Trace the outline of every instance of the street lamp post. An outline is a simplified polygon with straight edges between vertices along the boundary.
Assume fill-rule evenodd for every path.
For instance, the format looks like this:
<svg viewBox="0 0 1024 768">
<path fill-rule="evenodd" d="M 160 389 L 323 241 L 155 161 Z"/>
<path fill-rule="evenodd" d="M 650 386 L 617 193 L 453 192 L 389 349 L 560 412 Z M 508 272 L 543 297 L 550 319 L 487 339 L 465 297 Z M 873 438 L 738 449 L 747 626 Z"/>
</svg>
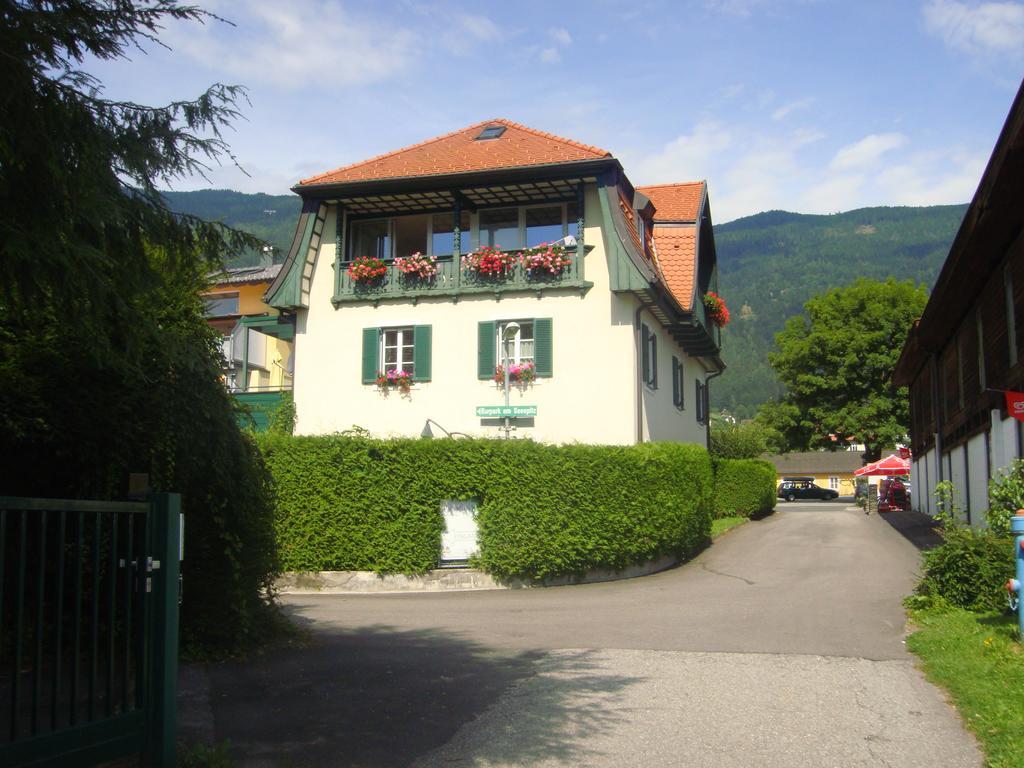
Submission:
<svg viewBox="0 0 1024 768">
<path fill-rule="evenodd" d="M 519 323 L 514 322 L 509 322 L 504 328 L 501 336 L 503 360 L 504 384 L 504 402 L 507 414 L 510 406 L 510 358 L 508 350 L 508 342 L 514 340 L 520 329 Z M 504 428 L 506 440 L 510 438 L 511 426 L 511 420 L 510 416 L 506 415 L 504 419 Z"/>
</svg>

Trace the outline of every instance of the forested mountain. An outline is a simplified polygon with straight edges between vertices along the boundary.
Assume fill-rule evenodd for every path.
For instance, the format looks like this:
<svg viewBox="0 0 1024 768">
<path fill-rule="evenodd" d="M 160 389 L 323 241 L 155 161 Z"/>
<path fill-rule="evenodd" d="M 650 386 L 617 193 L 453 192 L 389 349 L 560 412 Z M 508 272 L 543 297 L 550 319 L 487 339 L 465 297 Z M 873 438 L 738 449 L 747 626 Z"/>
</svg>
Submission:
<svg viewBox="0 0 1024 768">
<path fill-rule="evenodd" d="M 274 247 L 274 260 L 278 262 L 283 260 L 292 241 L 301 208 L 301 199 L 295 194 L 284 195 L 249 194 L 226 190 L 209 190 L 163 193 L 169 207 L 177 212 L 195 215 L 209 221 L 218 221 L 264 239 Z M 250 253 L 233 260 L 229 266 L 244 266 L 257 263 L 258 254 Z"/>
<path fill-rule="evenodd" d="M 723 332 L 723 357 L 729 368 L 711 387 L 714 409 L 726 408 L 739 418 L 753 417 L 758 405 L 782 393 L 766 358 L 775 336 L 789 317 L 801 313 L 804 302 L 813 295 L 851 282 L 858 277 L 912 279 L 931 288 L 966 209 L 966 205 L 868 208 L 831 215 L 806 215 L 774 210 L 715 226 L 720 289 L 732 313 L 732 322 Z M 283 260 L 292 239 L 302 203 L 297 195 L 246 194 L 227 190 L 164 193 L 172 209 L 225 223 L 264 238 L 275 247 L 275 261 Z M 233 263 L 239 265 L 255 263 L 258 254 L 247 254 Z"/>
<path fill-rule="evenodd" d="M 733 321 L 723 330 L 723 357 L 729 368 L 712 386 L 713 409 L 726 408 L 739 418 L 752 417 L 760 403 L 781 394 L 780 386 L 766 360 L 775 336 L 789 317 L 801 313 L 803 304 L 814 294 L 845 285 L 860 277 L 911 279 L 931 289 L 966 209 L 966 205 L 923 207 L 886 207 L 868 208 L 830 215 L 806 215 L 774 210 L 715 226 L 720 292 L 730 308 Z"/>
</svg>

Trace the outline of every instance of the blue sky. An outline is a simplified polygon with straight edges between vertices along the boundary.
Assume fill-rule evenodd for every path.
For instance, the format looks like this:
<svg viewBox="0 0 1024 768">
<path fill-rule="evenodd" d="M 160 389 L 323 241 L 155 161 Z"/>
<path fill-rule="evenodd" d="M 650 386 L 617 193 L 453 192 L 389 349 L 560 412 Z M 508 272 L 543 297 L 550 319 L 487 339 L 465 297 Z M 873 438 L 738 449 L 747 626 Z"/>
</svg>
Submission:
<svg viewBox="0 0 1024 768">
<path fill-rule="evenodd" d="M 503 117 L 607 149 L 620 159 L 634 184 L 708 179 L 713 215 L 718 223 L 772 208 L 822 214 L 870 205 L 919 205 L 964 202 L 971 198 L 1024 72 L 1024 2 L 953 0 L 717 0 L 549 2 L 348 2 L 341 0 L 209 0 L 199 3 L 236 24 L 169 25 L 162 36 L 172 51 L 150 46 L 129 61 L 88 66 L 107 84 L 107 95 L 151 104 L 193 97 L 213 81 L 246 85 L 251 103 L 226 137 L 248 176 L 229 166 L 213 169 L 208 179 L 183 179 L 175 189 L 214 187 L 282 194 L 297 180 L 493 117 Z"/>
</svg>

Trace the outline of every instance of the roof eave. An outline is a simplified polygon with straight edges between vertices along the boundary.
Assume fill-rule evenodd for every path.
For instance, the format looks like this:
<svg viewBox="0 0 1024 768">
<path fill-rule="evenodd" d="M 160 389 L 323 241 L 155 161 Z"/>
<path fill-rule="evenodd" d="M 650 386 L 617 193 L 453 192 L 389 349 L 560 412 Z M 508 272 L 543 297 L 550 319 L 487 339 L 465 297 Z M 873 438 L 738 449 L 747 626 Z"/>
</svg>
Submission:
<svg viewBox="0 0 1024 768">
<path fill-rule="evenodd" d="M 478 171 L 396 177 L 341 183 L 297 184 L 290 189 L 305 199 L 313 198 L 320 199 L 353 197 L 368 194 L 381 194 L 445 188 L 460 188 L 474 186 L 482 182 L 489 184 L 506 183 L 528 179 L 564 176 L 567 172 L 573 175 L 592 175 L 606 170 L 611 167 L 621 169 L 621 165 L 615 157 L 554 163 L 547 163 L 509 168 L 487 169 Z"/>
</svg>

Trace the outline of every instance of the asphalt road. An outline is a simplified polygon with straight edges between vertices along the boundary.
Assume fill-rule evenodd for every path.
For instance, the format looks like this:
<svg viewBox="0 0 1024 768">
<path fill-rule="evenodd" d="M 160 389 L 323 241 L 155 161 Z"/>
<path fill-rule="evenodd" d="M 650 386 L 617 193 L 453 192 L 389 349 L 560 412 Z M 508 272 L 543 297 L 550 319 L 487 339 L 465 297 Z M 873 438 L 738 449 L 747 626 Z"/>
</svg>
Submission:
<svg viewBox="0 0 1024 768">
<path fill-rule="evenodd" d="M 247 766 L 605 766 L 980 766 L 977 747 L 939 691 L 926 683 L 905 649 L 902 597 L 911 590 L 919 551 L 885 521 L 840 503 L 782 502 L 776 515 L 730 531 L 691 563 L 653 576 L 610 583 L 530 590 L 388 595 L 289 595 L 283 601 L 290 613 L 313 630 L 309 647 L 276 651 L 249 663 L 187 669 L 182 702 L 183 738 L 232 741 L 240 765 Z"/>
</svg>

